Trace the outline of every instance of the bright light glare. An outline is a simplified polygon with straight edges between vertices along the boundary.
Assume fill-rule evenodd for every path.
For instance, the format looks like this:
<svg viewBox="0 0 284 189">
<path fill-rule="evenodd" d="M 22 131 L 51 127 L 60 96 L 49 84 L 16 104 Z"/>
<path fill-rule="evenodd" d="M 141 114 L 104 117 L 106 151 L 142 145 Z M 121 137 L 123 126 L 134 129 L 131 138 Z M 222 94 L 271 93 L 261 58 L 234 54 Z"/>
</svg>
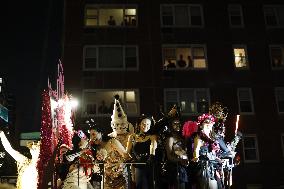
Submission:
<svg viewBox="0 0 284 189">
<path fill-rule="evenodd" d="M 79 104 L 78 100 L 77 99 L 73 99 L 72 98 L 71 103 L 72 108 L 76 108 Z"/>
<path fill-rule="evenodd" d="M 59 107 L 63 105 L 64 101 L 65 100 L 59 99 L 58 102 L 57 102 Z"/>
</svg>

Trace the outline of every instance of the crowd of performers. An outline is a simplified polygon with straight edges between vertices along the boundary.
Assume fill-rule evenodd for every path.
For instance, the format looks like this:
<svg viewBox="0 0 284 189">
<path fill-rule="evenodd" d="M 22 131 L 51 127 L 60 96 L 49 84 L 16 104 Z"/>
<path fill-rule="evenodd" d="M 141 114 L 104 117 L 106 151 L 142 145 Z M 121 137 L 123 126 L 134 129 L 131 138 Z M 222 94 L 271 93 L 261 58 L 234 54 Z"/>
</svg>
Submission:
<svg viewBox="0 0 284 189">
<path fill-rule="evenodd" d="M 231 185 L 232 169 L 236 162 L 234 161 L 236 153 L 235 148 L 241 137 L 241 133 L 237 132 L 234 139 L 229 143 L 224 141 L 225 133 L 225 124 L 227 112 L 221 104 L 217 103 L 211 106 L 209 113 L 200 115 L 196 121 L 188 121 L 182 124 L 180 118 L 180 113 L 177 107 L 174 105 L 170 112 L 164 114 L 159 120 L 155 121 L 153 117 L 149 115 L 141 115 L 134 126 L 127 120 L 127 116 L 124 111 L 119 101 L 119 97 L 117 95 L 115 99 L 113 113 L 111 117 L 111 125 L 113 132 L 108 135 L 108 140 L 103 140 L 103 134 L 93 119 L 87 121 L 90 127 L 87 131 L 79 130 L 75 131 L 72 139 L 73 147 L 62 144 L 59 149 L 55 162 L 56 168 L 55 174 L 58 179 L 56 188 L 65 189 L 89 189 L 96 188 L 95 183 L 102 183 L 104 189 L 126 189 L 130 188 L 137 189 L 182 189 L 186 188 L 209 189 L 220 189 L 227 188 Z M 22 159 L 12 155 L 16 160 L 30 163 L 34 161 L 21 156 L 18 154 Z M 3 145 L 7 139 L 2 131 L 0 134 Z M 11 150 L 11 146 L 4 145 L 5 149 L 10 153 L 17 153 Z M 33 155 L 38 157 L 38 150 L 37 153 Z M 17 182 L 21 182 L 20 177 Z M 27 187 L 32 189 L 35 187 Z"/>
</svg>

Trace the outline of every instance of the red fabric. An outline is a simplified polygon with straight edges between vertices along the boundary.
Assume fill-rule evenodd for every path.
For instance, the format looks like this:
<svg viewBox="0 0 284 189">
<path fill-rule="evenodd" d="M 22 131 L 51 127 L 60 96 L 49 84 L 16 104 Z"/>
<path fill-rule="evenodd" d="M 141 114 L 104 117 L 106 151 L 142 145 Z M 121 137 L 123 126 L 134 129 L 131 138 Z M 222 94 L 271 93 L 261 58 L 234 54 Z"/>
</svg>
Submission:
<svg viewBox="0 0 284 189">
<path fill-rule="evenodd" d="M 94 159 L 92 155 L 92 151 L 90 150 L 88 150 L 84 152 L 79 158 L 80 163 L 84 168 L 86 176 L 87 175 L 89 175 L 93 172 L 87 170 L 91 170 L 93 166 L 93 159 Z"/>
<path fill-rule="evenodd" d="M 189 138 L 193 133 L 197 132 L 198 128 L 197 122 L 193 121 L 188 121 L 184 123 L 182 133 L 185 138 Z"/>
</svg>

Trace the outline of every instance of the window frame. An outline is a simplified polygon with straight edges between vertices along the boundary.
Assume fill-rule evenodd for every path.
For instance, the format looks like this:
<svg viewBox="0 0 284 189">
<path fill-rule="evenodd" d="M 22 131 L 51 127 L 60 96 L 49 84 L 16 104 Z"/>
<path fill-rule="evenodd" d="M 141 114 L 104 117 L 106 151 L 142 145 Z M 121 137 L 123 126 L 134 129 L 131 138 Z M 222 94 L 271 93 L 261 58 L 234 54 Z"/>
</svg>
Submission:
<svg viewBox="0 0 284 189">
<path fill-rule="evenodd" d="M 267 5 L 263 5 L 263 14 L 264 18 L 265 26 L 267 29 L 276 28 L 284 28 L 284 24 L 282 25 L 279 24 L 279 19 L 278 12 L 276 10 L 277 8 L 282 7 L 284 8 L 284 5 L 277 4 L 273 5 L 265 4 Z M 276 16 L 276 21 L 277 25 L 275 26 L 271 26 L 267 24 L 267 20 L 266 15 L 265 8 L 273 8 L 274 15 Z"/>
<path fill-rule="evenodd" d="M 243 153 L 244 163 L 259 163 L 260 161 L 259 150 L 258 143 L 258 139 L 256 134 L 244 134 L 242 140 L 242 145 Z M 255 148 L 248 148 L 251 149 L 255 149 L 256 157 L 256 159 L 254 160 L 247 160 L 246 158 L 245 149 L 249 149 L 247 148 L 245 148 L 244 143 L 245 137 L 250 137 L 254 138 L 255 144 Z"/>
<path fill-rule="evenodd" d="M 227 8 L 228 8 L 229 23 L 231 28 L 244 28 L 244 20 L 242 6 L 239 4 L 229 4 Z M 233 16 L 229 13 L 232 13 L 229 11 L 231 10 L 229 9 L 234 7 L 238 7 L 239 9 L 240 16 L 241 20 L 241 24 L 239 25 L 233 25 L 232 22 L 231 16 Z"/>
<path fill-rule="evenodd" d="M 136 4 L 86 4 L 84 8 L 84 28 L 125 28 L 123 27 L 132 28 L 137 28 L 138 26 L 138 5 Z M 115 26 L 105 25 L 99 25 L 99 20 L 100 14 L 99 16 L 99 10 L 101 9 L 103 8 L 108 9 L 106 8 L 112 9 L 110 8 L 116 9 L 114 8 L 119 8 L 123 9 L 123 19 L 125 16 L 125 9 L 136 9 L 136 25 L 128 25 L 122 24 L 124 25 L 119 24 L 113 25 Z M 86 22 L 88 18 L 87 15 L 87 9 L 90 8 L 95 8 L 98 10 L 97 13 L 98 13 L 97 20 L 98 18 L 97 25 L 95 26 L 88 26 L 87 27 Z"/>
<path fill-rule="evenodd" d="M 171 91 L 173 91 L 177 93 L 177 102 L 179 107 L 180 105 L 180 91 L 183 90 L 194 90 L 194 103 L 197 111 L 197 99 L 196 92 L 199 91 L 205 91 L 207 95 L 208 99 L 208 107 L 209 107 L 211 102 L 210 95 L 210 89 L 208 88 L 164 88 L 164 112 L 170 111 L 168 110 L 167 109 L 167 103 L 166 96 L 166 92 Z M 198 111 L 191 113 L 182 112 L 182 115 L 185 116 L 192 116 L 201 115 L 199 114 L 203 112 L 196 112 Z"/>
<path fill-rule="evenodd" d="M 204 28 L 205 23 L 204 22 L 204 13 L 202 4 L 160 4 L 160 24 L 161 28 Z M 176 25 L 175 22 L 175 6 L 186 6 L 189 14 L 188 15 L 189 24 L 187 25 Z M 173 25 L 164 25 L 163 22 L 162 8 L 166 6 L 172 8 L 173 14 Z M 191 19 L 190 8 L 193 7 L 198 7 L 200 8 L 201 18 L 201 25 L 192 25 L 191 23 Z"/>
<path fill-rule="evenodd" d="M 208 70 L 208 61 L 207 52 L 207 48 L 206 44 L 162 44 L 162 53 L 161 51 L 162 57 L 162 70 L 165 71 L 183 71 L 196 70 L 201 71 Z M 197 48 L 198 47 L 202 47 L 204 49 L 204 53 L 205 63 L 206 67 L 204 68 L 195 68 L 194 66 L 191 68 L 188 67 L 184 68 L 171 68 L 169 69 L 164 67 L 165 61 L 165 57 L 164 48 L 176 48 L 174 49 L 181 48 L 190 48 L 191 50 L 191 57 L 194 65 L 193 52 L 193 48 Z M 177 63 L 177 58 L 176 61 Z"/>
<path fill-rule="evenodd" d="M 250 88 L 238 88 L 237 91 L 238 104 L 239 112 L 240 115 L 254 115 L 255 113 L 254 107 L 254 103 L 252 89 Z M 246 90 L 249 92 L 250 100 L 249 98 L 250 102 L 252 111 L 250 112 L 241 112 L 241 106 L 239 92 L 242 90 Z"/>
<path fill-rule="evenodd" d="M 284 111 L 282 112 L 279 111 L 279 104 L 278 95 L 278 91 L 283 90 L 284 92 L 284 87 L 276 87 L 275 90 L 275 97 L 277 109 L 278 115 L 284 115 Z"/>
<path fill-rule="evenodd" d="M 240 70 L 250 70 L 250 64 L 248 55 L 247 46 L 248 45 L 240 44 L 234 44 L 232 45 L 233 61 L 234 69 L 239 71 Z M 245 58 L 246 60 L 246 65 L 248 66 L 244 67 L 237 67 L 235 61 L 235 56 L 236 58 L 234 50 L 235 49 L 237 48 L 241 49 L 245 49 L 244 50 L 246 54 Z"/>
<path fill-rule="evenodd" d="M 130 91 L 134 91 L 136 96 L 136 100 L 135 100 L 137 107 L 137 113 L 127 113 L 124 106 L 124 110 L 128 117 L 136 117 L 140 115 L 140 92 L 138 88 L 134 89 L 120 89 L 116 88 L 118 89 L 83 89 L 82 92 L 82 103 L 84 108 L 85 106 L 85 110 L 83 107 L 81 110 L 81 116 L 84 117 L 108 117 L 113 114 L 99 114 L 98 110 L 99 106 L 98 105 L 100 104 L 96 104 L 96 114 L 91 114 L 85 113 L 87 107 L 86 106 L 87 104 L 85 100 L 85 93 L 100 92 L 104 92 L 119 91 L 123 91 L 123 101 L 119 100 L 121 104 L 126 106 L 126 102 L 127 103 L 125 99 L 126 95 L 126 92 Z"/>
<path fill-rule="evenodd" d="M 272 44 L 274 45 L 269 45 L 269 51 L 270 61 L 270 65 L 272 70 L 283 70 L 284 68 L 284 45 L 282 44 L 276 45 L 278 44 Z M 272 57 L 272 53 L 271 49 L 276 47 L 280 47 L 282 51 L 282 58 L 283 64 L 282 62 L 283 66 L 281 67 L 273 67 Z"/>
<path fill-rule="evenodd" d="M 139 49 L 138 45 L 85 45 L 83 48 L 83 71 L 138 71 L 139 69 Z M 110 47 L 108 48 L 115 47 L 119 47 L 123 48 L 123 63 L 122 68 L 99 68 L 99 52 L 100 54 L 99 48 L 101 47 Z M 88 48 L 97 48 L 96 59 L 96 68 L 86 68 L 85 64 L 86 54 L 86 49 Z M 137 64 L 136 68 L 127 68 L 126 65 L 126 48 L 130 48 L 129 47 L 135 48 L 136 50 L 136 58 Z"/>
</svg>

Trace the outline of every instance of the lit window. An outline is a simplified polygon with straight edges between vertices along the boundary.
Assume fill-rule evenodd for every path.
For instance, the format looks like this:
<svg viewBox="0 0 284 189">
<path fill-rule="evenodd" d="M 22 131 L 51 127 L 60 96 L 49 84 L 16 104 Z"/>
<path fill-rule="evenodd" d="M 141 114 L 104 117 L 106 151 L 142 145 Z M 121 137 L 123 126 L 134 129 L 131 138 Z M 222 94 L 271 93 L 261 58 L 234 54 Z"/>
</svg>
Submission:
<svg viewBox="0 0 284 189">
<path fill-rule="evenodd" d="M 257 136 L 255 134 L 252 134 L 248 135 L 243 135 L 242 144 L 243 144 L 243 148 L 244 162 L 247 163 L 259 162 L 259 156 L 258 147 Z"/>
<path fill-rule="evenodd" d="M 271 60 L 271 64 L 273 69 L 283 69 L 284 67 L 284 62 L 283 58 L 284 54 L 284 50 L 283 46 L 275 45 L 271 46 L 270 47 L 270 52 Z"/>
<path fill-rule="evenodd" d="M 247 56 L 246 47 L 242 45 L 243 46 L 235 46 L 233 47 L 234 59 L 235 68 L 240 69 L 248 69 L 248 60 Z"/>
<path fill-rule="evenodd" d="M 2 84 L 3 80 L 2 82 L 2 78 L 0 78 L 0 84 Z"/>
<path fill-rule="evenodd" d="M 98 25 L 98 9 L 94 8 L 87 8 L 86 10 L 86 14 L 85 25 L 88 26 L 94 26 Z"/>
<path fill-rule="evenodd" d="M 184 46 L 172 46 L 165 45 L 163 48 L 163 69 L 166 70 L 176 70 L 197 69 L 206 69 L 207 67 L 205 46 L 192 45 Z"/>
<path fill-rule="evenodd" d="M 238 91 L 238 96 L 239 108 L 239 112 L 242 114 L 252 114 L 254 113 L 254 109 L 253 102 L 252 93 L 250 88 L 239 88 Z"/>
<path fill-rule="evenodd" d="M 127 26 L 136 26 L 136 19 L 137 21 L 136 14 L 137 16 L 136 11 L 136 9 L 135 9 L 127 8 L 129 9 L 125 9 L 124 19 L 124 23 L 123 24 Z"/>
<path fill-rule="evenodd" d="M 164 93 L 165 99 L 165 111 L 169 111 L 173 106 L 175 104 L 179 106 L 180 106 L 183 115 L 195 115 L 200 113 L 204 113 L 208 111 L 209 101 L 209 91 L 208 89 L 200 88 L 195 89 L 193 88 L 184 88 L 182 89 L 165 89 Z"/>
<path fill-rule="evenodd" d="M 139 115 L 139 104 L 138 97 L 139 95 L 138 90 L 112 90 L 100 89 L 102 90 L 97 89 L 95 90 L 91 89 L 87 89 L 83 91 L 83 101 L 85 109 L 83 111 L 83 115 L 86 116 L 108 116 L 112 114 L 113 113 L 114 97 L 117 93 L 119 95 L 121 103 L 127 115 L 134 116 Z"/>
<path fill-rule="evenodd" d="M 137 9 L 136 7 L 122 6 L 119 5 L 111 7 L 103 5 L 87 5 L 85 11 L 85 26 L 88 27 L 99 27 L 101 26 L 106 27 L 104 26 L 113 27 L 137 26 Z"/>
<path fill-rule="evenodd" d="M 277 105 L 278 113 L 284 113 L 284 88 L 279 88 L 281 87 L 275 89 L 276 98 L 276 101 Z"/>
<path fill-rule="evenodd" d="M 167 27 L 201 27 L 203 26 L 203 22 L 202 7 L 199 5 L 173 5 L 167 4 L 169 5 L 162 5 L 161 8 L 161 22 L 162 26 Z"/>
<path fill-rule="evenodd" d="M 228 7 L 229 19 L 231 27 L 243 27 L 243 21 L 242 10 L 240 5 L 229 5 Z"/>
<path fill-rule="evenodd" d="M 84 51 L 84 61 L 83 66 L 84 70 L 137 70 L 138 68 L 138 48 L 135 46 L 85 46 Z"/>
<path fill-rule="evenodd" d="M 284 6 L 264 5 L 264 13 L 266 25 L 268 27 L 284 27 L 284 13 L 283 15 L 284 10 Z"/>
</svg>

